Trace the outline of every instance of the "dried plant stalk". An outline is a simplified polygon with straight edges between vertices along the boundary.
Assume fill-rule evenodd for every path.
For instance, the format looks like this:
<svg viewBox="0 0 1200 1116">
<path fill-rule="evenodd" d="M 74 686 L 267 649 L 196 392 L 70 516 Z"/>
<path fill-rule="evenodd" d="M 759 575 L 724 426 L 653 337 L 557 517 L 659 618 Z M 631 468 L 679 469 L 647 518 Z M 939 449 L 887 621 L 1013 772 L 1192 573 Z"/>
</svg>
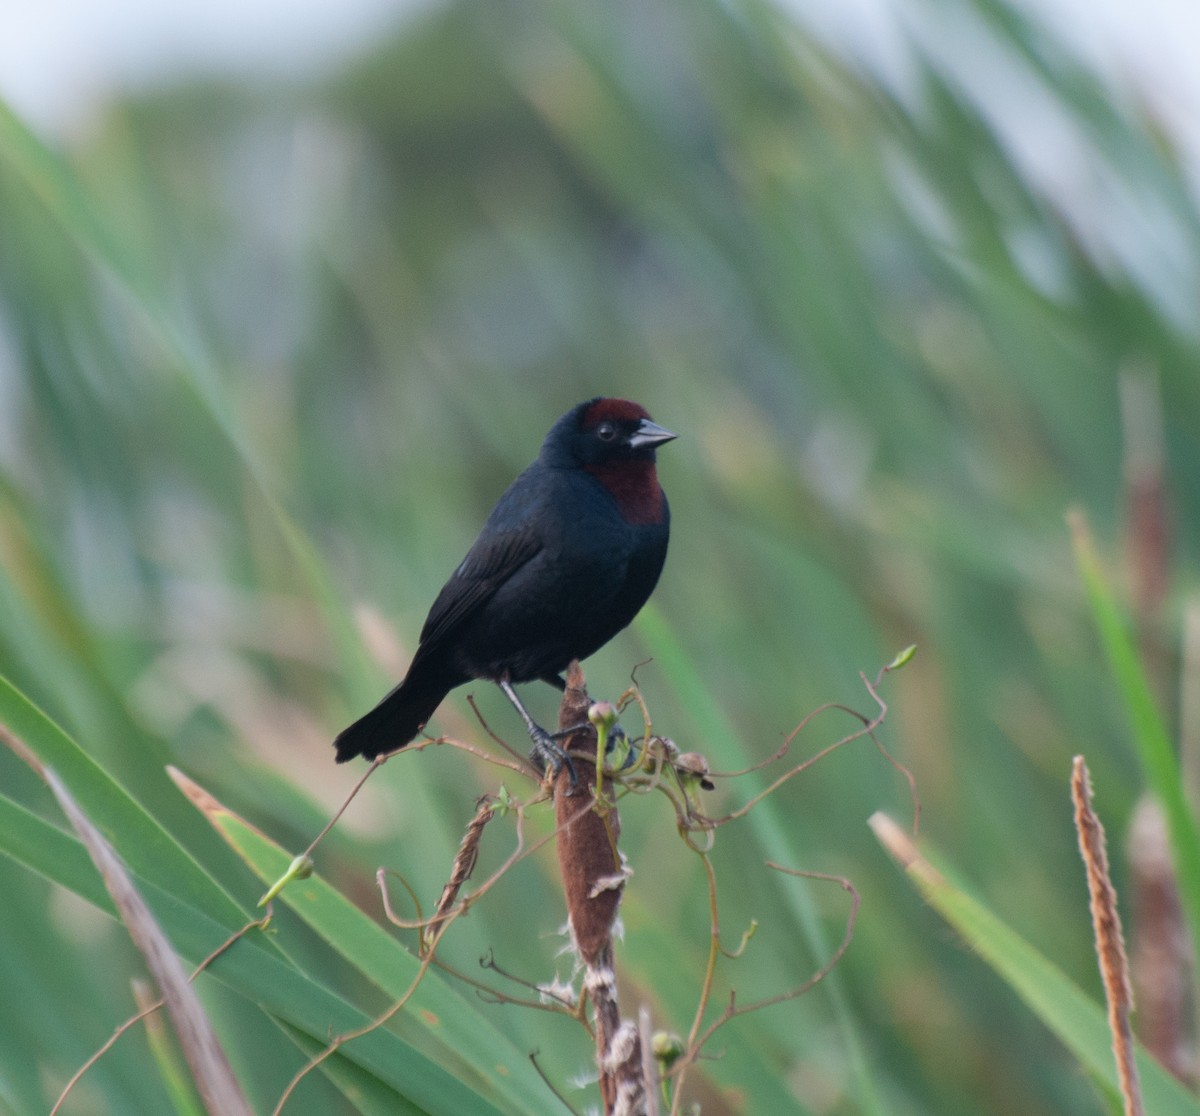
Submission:
<svg viewBox="0 0 1200 1116">
<path fill-rule="evenodd" d="M 583 986 L 593 1005 L 600 1089 L 606 1116 L 639 1116 L 646 1111 L 646 1091 L 638 1027 L 630 1020 L 621 1021 L 617 994 L 612 935 L 626 876 L 618 845 L 620 826 L 611 779 L 601 776 L 597 795 L 596 735 L 587 718 L 590 703 L 581 669 L 573 662 L 567 673 L 568 684 L 560 706 L 559 723 L 562 730 L 583 726 L 562 743 L 576 770 L 577 782 L 572 787 L 570 771 L 565 764 L 555 781 L 555 806 L 558 831 L 557 848 L 573 943 L 584 969 Z"/>
<path fill-rule="evenodd" d="M 457 900 L 462 885 L 469 879 L 477 861 L 483 830 L 495 815 L 496 807 L 495 802 L 489 795 L 478 799 L 476 812 L 465 832 L 454 861 L 450 878 L 444 887 L 435 911 L 424 931 L 423 938 L 426 945 L 432 941 L 440 924 L 445 921 Z"/>
<path fill-rule="evenodd" d="M 33 769 L 49 787 L 92 860 L 135 947 L 139 950 L 162 996 L 162 1000 L 194 1082 L 207 1111 L 214 1116 L 251 1116 L 252 1110 L 212 1024 L 173 947 L 139 891 L 120 856 L 101 831 L 86 814 L 53 769 L 43 764 L 38 756 L 6 727 L 0 724 L 0 741 Z"/>
<path fill-rule="evenodd" d="M 1104 830 L 1092 806 L 1092 789 L 1087 767 L 1082 755 L 1074 758 L 1071 789 L 1080 849 L 1085 864 L 1097 953 L 1108 1004 L 1109 1023 L 1117 1067 L 1119 1085 L 1124 1101 L 1126 1116 L 1144 1116 L 1130 1020 L 1132 998 L 1127 960 L 1114 888 L 1110 878 Z"/>
</svg>

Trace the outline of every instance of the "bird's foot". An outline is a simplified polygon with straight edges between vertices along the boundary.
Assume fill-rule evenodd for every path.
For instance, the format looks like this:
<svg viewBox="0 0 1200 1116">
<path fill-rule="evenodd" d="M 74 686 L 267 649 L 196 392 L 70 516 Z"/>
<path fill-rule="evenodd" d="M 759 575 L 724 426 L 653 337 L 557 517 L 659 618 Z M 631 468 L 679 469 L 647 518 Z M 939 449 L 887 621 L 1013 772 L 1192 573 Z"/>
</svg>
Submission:
<svg viewBox="0 0 1200 1116">
<path fill-rule="evenodd" d="M 571 758 L 558 742 L 558 738 L 569 736 L 570 732 L 551 734 L 535 724 L 530 727 L 529 733 L 533 744 L 529 754 L 530 760 L 544 774 L 549 772 L 556 777 L 561 769 L 565 766 L 568 772 L 571 788 L 575 788 L 578 782 L 577 774 Z"/>
</svg>

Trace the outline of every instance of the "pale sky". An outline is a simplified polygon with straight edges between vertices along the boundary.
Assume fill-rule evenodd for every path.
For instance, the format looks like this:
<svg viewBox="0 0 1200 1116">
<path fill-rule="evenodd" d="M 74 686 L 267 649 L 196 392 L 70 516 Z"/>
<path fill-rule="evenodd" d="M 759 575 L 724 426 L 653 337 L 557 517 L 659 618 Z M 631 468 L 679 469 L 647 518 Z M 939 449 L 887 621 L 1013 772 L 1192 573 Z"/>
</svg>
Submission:
<svg viewBox="0 0 1200 1116">
<path fill-rule="evenodd" d="M 331 68 L 413 14 L 434 6 L 438 0 L 42 0 L 35 4 L 6 3 L 0 46 L 0 95 L 32 124 L 52 132 L 68 130 L 87 116 L 89 104 L 123 88 L 147 87 L 190 74 L 305 74 Z M 1200 4 L 1195 0 L 1012 0 L 1017 7 L 1056 30 L 1071 49 L 1108 77 L 1116 89 L 1134 90 L 1200 151 Z M 959 38 L 970 22 L 970 6 L 951 0 L 776 0 L 843 55 L 856 58 L 894 88 L 903 85 L 907 63 L 906 37 L 927 44 L 944 37 L 944 54 L 956 53 L 973 65 Z"/>
<path fill-rule="evenodd" d="M 1101 268 L 1117 269 L 1134 277 L 1177 324 L 1193 332 L 1200 295 L 1200 265 L 1178 214 L 1163 210 L 1158 184 L 1137 182 L 1137 168 L 1113 167 L 1089 131 L 1090 124 L 1070 114 L 1031 66 L 984 27 L 974 5 L 957 0 L 775 0 L 784 10 L 851 64 L 861 67 L 919 112 L 916 60 L 932 65 L 989 124 L 1029 183 L 1053 203 Z M 86 130 L 108 99 L 125 91 L 165 86 L 183 77 L 219 75 L 268 81 L 327 72 L 439 0 L 46 0 L 22 4 L 8 0 L 0 43 L 0 97 L 44 135 L 68 140 Z M 1195 199 L 1200 199 L 1200 0 L 1011 0 L 1030 20 L 1054 31 L 1046 50 L 1072 54 L 1105 78 L 1118 112 L 1152 115 L 1159 130 L 1172 137 Z M 897 182 L 912 181 L 914 206 L 921 207 L 921 168 L 897 166 Z M 1036 236 L 1029 241 L 1029 277 L 1053 288 L 1054 274 L 1039 275 Z M 929 211 L 932 235 L 938 214 Z"/>
<path fill-rule="evenodd" d="M 0 37 L 0 96 L 29 123 L 49 134 L 67 135 L 86 124 L 95 107 L 122 90 L 164 86 L 181 77 L 217 74 L 246 77 L 313 74 L 332 69 L 413 14 L 432 6 L 434 0 L 41 0 L 37 3 L 10 2 L 4 5 L 3 33 Z"/>
</svg>

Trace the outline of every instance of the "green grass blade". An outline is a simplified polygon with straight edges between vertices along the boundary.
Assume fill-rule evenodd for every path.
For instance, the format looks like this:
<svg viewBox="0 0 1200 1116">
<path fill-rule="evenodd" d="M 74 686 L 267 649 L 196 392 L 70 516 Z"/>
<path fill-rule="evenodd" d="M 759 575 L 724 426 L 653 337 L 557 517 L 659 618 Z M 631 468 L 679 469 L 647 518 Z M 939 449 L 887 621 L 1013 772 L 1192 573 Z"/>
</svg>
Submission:
<svg viewBox="0 0 1200 1116">
<path fill-rule="evenodd" d="M 163 363 L 187 386 L 203 414 L 216 427 L 253 482 L 322 609 L 325 623 L 351 678 L 375 679 L 374 669 L 343 606 L 325 562 L 279 498 L 251 438 L 247 437 L 217 362 L 211 358 L 204 344 L 185 330 L 164 303 L 161 284 L 121 242 L 67 164 L 49 148 L 0 100 L 0 166 L 7 164 L 39 200 L 86 259 L 109 274 L 124 297 L 129 316 L 148 332 L 160 349 Z M 365 702 L 374 685 L 365 684 L 360 698 Z"/>
<path fill-rule="evenodd" d="M 236 902 L 144 808 L 74 741 L 5 678 L 0 675 L 0 719 L 45 765 L 52 767 L 84 811 L 113 842 L 130 870 L 198 909 L 206 910 L 233 929 L 245 921 Z"/>
<path fill-rule="evenodd" d="M 1082 512 L 1075 511 L 1069 517 L 1076 559 L 1111 671 L 1128 715 L 1135 748 L 1149 788 L 1162 806 L 1165 815 L 1180 894 L 1194 945 L 1200 943 L 1200 832 L 1187 802 L 1177 753 L 1157 706 L 1124 617 L 1100 566 L 1093 538 Z"/>
<path fill-rule="evenodd" d="M 247 920 L 236 904 L 160 826 L 59 729 L 4 680 L 0 678 L 0 717 L 67 785 L 109 837 L 175 948 L 191 963 L 197 964 Z M 369 1018 L 307 978 L 282 958 L 273 939 L 246 939 L 220 957 L 209 971 L 241 994 L 323 1043 L 329 1034 L 359 1029 Z M 386 1031 L 376 1031 L 354 1042 L 346 1055 L 407 1095 L 418 1096 L 431 1112 L 492 1111 L 492 1105 L 408 1042 Z M 8 799 L 0 798 L 0 851 L 113 913 L 83 849 L 68 835 Z"/>
<path fill-rule="evenodd" d="M 447 1068 L 512 1112 L 541 1112 L 546 1089 L 525 1053 L 450 987 L 435 969 L 420 973 L 421 962 L 393 937 L 316 874 L 290 882 L 279 895 L 320 936 L 393 999 L 404 998 L 415 983 L 415 990 L 394 1023 L 401 1033 L 443 1061 Z M 292 855 L 177 772 L 176 781 L 264 883 L 273 883 L 290 870 Z"/>
<path fill-rule="evenodd" d="M 961 935 L 968 946 L 981 956 L 1074 1055 L 1083 1067 L 1117 1097 L 1117 1076 L 1105 1009 L 1065 976 L 1060 969 L 981 904 L 947 881 L 887 815 L 877 814 L 869 821 L 881 843 L 903 868 L 925 900 Z M 1161 1116 L 1200 1116 L 1200 1101 L 1139 1046 L 1137 1060 L 1146 1111 Z M 1082 879 L 1080 883 L 1080 918 L 1088 919 Z"/>
<path fill-rule="evenodd" d="M 736 765 L 741 749 L 735 728 L 718 704 L 708 686 L 660 612 L 651 601 L 640 613 L 636 624 L 660 668 L 681 695 L 683 707 L 691 712 L 697 739 L 705 739 L 712 761 Z M 822 982 L 821 989 L 829 998 L 852 1065 L 854 1094 L 862 1112 L 874 1115 L 886 1112 L 857 1021 L 836 969 Z M 790 879 L 780 891 L 797 924 L 801 927 L 814 956 L 827 957 L 832 952 L 807 881 Z M 793 843 L 769 800 L 748 816 L 765 858 L 786 864 L 793 859 Z"/>
<path fill-rule="evenodd" d="M 369 1017 L 280 958 L 264 937 L 255 935 L 244 938 L 210 965 L 207 973 L 246 999 L 248 1005 L 264 1009 L 279 1022 L 307 1036 L 306 1052 L 324 1048 L 330 1035 L 359 1029 L 369 1022 Z M 336 1058 L 347 1059 L 378 1084 L 377 1094 L 395 1091 L 420 1105 L 418 1110 L 452 1115 L 461 1112 L 495 1113 L 502 1111 L 394 1032 L 378 1028 L 341 1048 Z M 89 861 L 80 843 L 59 829 L 0 796 L 0 853 L 87 899 L 113 915 L 112 905 L 93 871 L 91 880 L 84 879 Z M 182 957 L 196 965 L 228 937 L 227 929 L 215 922 L 204 909 L 193 907 L 136 874 L 131 877 Z M 357 1076 L 355 1070 L 331 1074 L 339 1085 Z"/>
</svg>

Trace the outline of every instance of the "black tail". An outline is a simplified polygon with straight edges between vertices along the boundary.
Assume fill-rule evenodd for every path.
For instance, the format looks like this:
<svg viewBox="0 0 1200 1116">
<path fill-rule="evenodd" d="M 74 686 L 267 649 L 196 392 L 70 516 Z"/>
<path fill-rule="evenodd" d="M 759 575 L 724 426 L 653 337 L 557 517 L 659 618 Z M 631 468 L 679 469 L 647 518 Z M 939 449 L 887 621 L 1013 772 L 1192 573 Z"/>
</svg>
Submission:
<svg viewBox="0 0 1200 1116">
<path fill-rule="evenodd" d="M 416 677 L 410 668 L 409 676 L 388 694 L 370 711 L 341 732 L 335 739 L 336 761 L 341 763 L 360 755 L 372 760 L 381 754 L 396 750 L 414 739 L 450 690 L 468 679 L 432 677 L 422 670 Z"/>
</svg>

